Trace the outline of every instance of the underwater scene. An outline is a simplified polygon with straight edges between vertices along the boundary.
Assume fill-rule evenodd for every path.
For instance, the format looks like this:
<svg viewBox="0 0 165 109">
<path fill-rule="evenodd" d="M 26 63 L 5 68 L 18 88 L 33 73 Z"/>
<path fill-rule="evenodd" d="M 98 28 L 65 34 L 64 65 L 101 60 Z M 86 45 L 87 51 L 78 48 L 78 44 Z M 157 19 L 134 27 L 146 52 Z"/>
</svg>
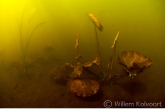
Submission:
<svg viewBox="0 0 165 109">
<path fill-rule="evenodd" d="M 98 108 L 111 107 L 115 108 L 120 107 L 149 107 L 154 108 L 165 107 L 165 34 L 165 0 L 0 0 L 0 108 L 54 108 L 58 107 L 67 108 Z"/>
</svg>

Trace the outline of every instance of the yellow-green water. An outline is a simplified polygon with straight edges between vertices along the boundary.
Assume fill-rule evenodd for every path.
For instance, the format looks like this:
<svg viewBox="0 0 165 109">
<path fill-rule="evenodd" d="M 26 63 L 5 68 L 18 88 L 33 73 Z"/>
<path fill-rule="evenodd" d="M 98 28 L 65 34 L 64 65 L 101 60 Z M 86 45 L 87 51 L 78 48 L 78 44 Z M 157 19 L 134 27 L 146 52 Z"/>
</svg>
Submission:
<svg viewBox="0 0 165 109">
<path fill-rule="evenodd" d="M 165 60 L 165 12 L 165 0 L 34 0 L 0 0 L 0 107 L 103 107 L 103 102 L 107 99 L 112 100 L 135 101 L 137 100 L 151 102 L 165 102 L 165 86 L 164 82 L 165 72 L 164 64 Z M 113 69 L 115 73 L 121 73 L 122 66 L 116 64 L 118 54 L 121 54 L 122 51 L 136 51 L 147 56 L 153 61 L 153 65 L 135 78 L 136 84 L 131 85 L 132 81 L 129 78 L 123 79 L 116 84 L 111 85 L 109 84 L 102 88 L 101 97 L 96 100 L 87 100 L 77 98 L 70 92 L 64 92 L 60 96 L 61 90 L 65 90 L 66 86 L 57 85 L 50 77 L 49 73 L 54 66 L 63 64 L 67 62 L 75 64 L 75 57 L 77 54 L 75 47 L 76 34 L 80 32 L 79 48 L 80 54 L 83 56 L 82 61 L 84 62 L 93 60 L 98 54 L 94 26 L 88 15 L 90 13 L 95 15 L 95 16 L 103 26 L 103 32 L 97 31 L 101 54 L 101 58 L 104 71 L 112 52 L 110 48 L 118 31 L 120 32 L 117 45 L 116 52 L 115 63 Z M 36 26 L 44 21 L 45 23 L 39 26 L 32 35 L 27 48 L 26 57 L 33 60 L 41 55 L 46 59 L 47 58 L 43 52 L 43 48 L 49 45 L 54 47 L 51 63 L 48 62 L 41 65 L 34 65 L 29 72 L 30 78 L 22 77 L 20 72 L 10 64 L 14 61 L 22 62 L 22 58 L 21 43 L 25 46 L 31 34 Z M 20 31 L 22 31 L 22 43 L 20 37 Z M 122 91 L 117 92 L 118 88 Z M 136 88 L 134 90 L 130 88 L 130 87 Z"/>
</svg>

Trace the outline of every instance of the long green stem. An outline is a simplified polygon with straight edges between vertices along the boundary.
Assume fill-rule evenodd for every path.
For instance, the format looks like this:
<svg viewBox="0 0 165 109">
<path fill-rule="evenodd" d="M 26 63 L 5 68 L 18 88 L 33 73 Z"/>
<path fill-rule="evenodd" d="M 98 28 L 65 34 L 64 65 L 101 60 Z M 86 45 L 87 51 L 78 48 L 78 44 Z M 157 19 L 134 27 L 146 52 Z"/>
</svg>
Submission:
<svg viewBox="0 0 165 109">
<path fill-rule="evenodd" d="M 112 75 L 112 71 L 115 57 L 116 49 L 116 43 L 114 46 L 112 57 L 110 58 L 110 62 L 108 76 L 107 75 L 108 79 L 109 81 Z"/>
<path fill-rule="evenodd" d="M 111 48 L 113 50 L 112 53 L 112 54 L 109 60 L 106 73 L 105 76 L 105 80 L 108 81 L 111 79 L 113 66 L 115 57 L 116 50 L 118 35 L 119 37 L 119 32 L 118 32 L 114 40 L 113 44 Z"/>
<path fill-rule="evenodd" d="M 29 38 L 25 47 L 24 55 L 24 59 L 25 59 L 27 51 L 28 45 L 29 47 L 29 42 L 30 42 L 32 35 L 33 37 L 34 32 L 37 28 L 43 24 L 47 23 L 45 22 L 41 22 L 43 23 L 38 24 L 33 30 L 31 33 Z"/>
<path fill-rule="evenodd" d="M 97 45 L 98 54 L 100 62 L 100 72 L 102 68 L 101 56 L 99 43 L 98 38 L 96 26 L 94 24 L 95 32 L 95 33 Z"/>
<path fill-rule="evenodd" d="M 28 1 L 29 0 L 27 0 L 26 5 L 24 9 L 23 14 L 21 21 L 20 30 L 20 39 L 21 51 L 24 59 L 25 52 L 24 54 L 24 50 L 23 37 L 22 31 L 23 29 L 23 20 L 25 15 L 25 11 L 27 7 Z"/>
<path fill-rule="evenodd" d="M 41 25 L 45 23 L 46 22 L 41 23 L 36 26 L 35 27 L 31 33 L 26 43 L 26 40 L 24 43 L 23 36 L 23 32 L 22 34 L 23 28 L 23 22 L 25 15 L 25 11 L 27 7 L 28 1 L 29 0 L 27 0 L 26 5 L 24 9 L 23 14 L 21 21 L 20 30 L 20 41 L 22 56 L 24 57 L 22 57 L 24 69 L 24 72 L 26 72 L 25 65 L 25 60 L 27 52 L 27 49 L 29 45 L 31 39 L 33 35 L 35 30 Z M 31 12 L 29 17 L 29 21 L 27 22 L 29 22 L 28 31 L 26 32 L 30 32 L 29 31 L 31 20 L 35 11 L 35 7 Z"/>
</svg>

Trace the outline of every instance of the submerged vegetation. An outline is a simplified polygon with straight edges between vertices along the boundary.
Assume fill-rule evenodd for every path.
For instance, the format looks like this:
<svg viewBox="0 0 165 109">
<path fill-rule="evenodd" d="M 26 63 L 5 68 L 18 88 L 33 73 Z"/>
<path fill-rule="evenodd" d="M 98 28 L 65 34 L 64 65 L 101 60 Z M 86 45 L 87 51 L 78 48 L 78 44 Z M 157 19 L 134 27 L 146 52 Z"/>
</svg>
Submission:
<svg viewBox="0 0 165 109">
<path fill-rule="evenodd" d="M 27 36 L 27 39 L 26 40 L 24 39 L 25 37 L 23 33 L 23 27 L 24 27 L 23 23 L 26 10 L 28 2 L 28 0 L 24 9 L 23 14 L 20 25 L 20 42 L 22 57 L 22 62 L 16 61 L 14 61 L 10 64 L 15 67 L 19 70 L 19 71 L 23 73 L 27 73 L 28 68 L 31 68 L 28 66 L 32 66 L 33 62 L 33 60 L 28 57 L 27 56 L 27 52 L 29 45 L 30 42 L 32 37 L 33 37 L 34 32 L 36 31 L 38 27 L 46 23 L 47 22 L 44 22 L 37 24 L 31 32 L 29 36 Z M 31 27 L 30 28 L 31 21 L 33 17 L 34 12 L 35 14 L 35 9 L 36 8 L 32 9 L 29 15 L 28 24 L 28 28 L 26 29 L 28 29 L 26 34 L 28 35 L 28 34 L 29 30 Z M 44 51 L 46 51 L 46 58 L 48 58 L 48 55 L 50 51 L 52 51 L 53 48 L 48 45 L 47 48 L 46 46 Z"/>
<path fill-rule="evenodd" d="M 112 53 L 108 63 L 107 68 L 106 70 L 101 69 L 101 60 L 99 43 L 97 33 L 96 27 L 100 30 L 98 31 L 102 31 L 103 27 L 99 22 L 94 16 L 93 14 L 89 14 L 89 16 L 92 20 L 93 24 L 94 22 L 96 41 L 97 43 L 98 55 L 95 60 L 87 62 L 82 64 L 80 60 L 82 57 L 79 53 L 79 39 L 80 35 L 78 32 L 76 39 L 75 47 L 77 51 L 77 56 L 75 57 L 76 61 L 76 65 L 73 65 L 69 63 L 65 63 L 65 64 L 61 70 L 54 71 L 55 75 L 53 75 L 53 78 L 57 80 L 59 78 L 65 77 L 65 80 L 69 82 L 67 84 L 70 90 L 77 95 L 82 97 L 86 97 L 91 96 L 97 93 L 98 90 L 100 85 L 98 84 L 101 82 L 108 82 L 110 81 L 112 83 L 116 80 L 122 77 L 129 76 L 132 78 L 134 78 L 138 73 L 143 71 L 146 67 L 147 68 L 152 65 L 153 62 L 148 58 L 146 56 L 142 55 L 139 53 L 131 51 L 126 51 L 122 52 L 122 59 L 121 61 L 118 56 L 118 60 L 118 64 L 122 65 L 126 71 L 122 74 L 116 74 L 112 76 L 112 71 L 116 53 L 116 47 L 119 34 L 119 31 L 117 34 L 111 47 Z"/>
<path fill-rule="evenodd" d="M 110 54 L 110 57 L 106 69 L 103 69 L 103 65 L 102 63 L 100 46 L 98 38 L 98 32 L 102 32 L 103 30 L 103 26 L 93 14 L 88 14 L 88 15 L 92 22 L 94 27 L 95 36 L 97 45 L 96 48 L 98 52 L 94 60 L 91 60 L 87 62 L 83 62 L 81 61 L 83 56 L 80 53 L 79 43 L 80 37 L 84 37 L 79 35 L 81 33 L 77 33 L 76 37 L 75 48 L 77 52 L 77 56 L 75 58 L 76 62 L 75 65 L 74 65 L 70 63 L 66 63 L 63 65 L 58 65 L 51 69 L 50 75 L 56 80 L 59 80 L 66 81 L 69 88 L 72 92 L 79 96 L 86 97 L 92 96 L 92 95 L 96 94 L 99 89 L 101 81 L 102 82 L 109 82 L 113 83 L 116 80 L 122 77 L 126 76 L 135 77 L 138 73 L 143 71 L 146 68 L 152 65 L 152 61 L 148 58 L 144 56 L 139 53 L 131 51 L 126 51 L 122 53 L 122 59 L 120 60 L 118 56 L 118 64 L 122 65 L 124 69 L 125 69 L 127 73 L 119 74 L 113 74 L 113 69 L 115 58 L 117 46 L 117 42 L 119 35 L 119 31 L 117 34 L 110 49 L 108 50 L 112 50 L 112 54 Z M 22 56 L 22 62 L 17 61 L 15 60 L 11 62 L 11 65 L 16 68 L 19 72 L 23 73 L 28 74 L 28 69 L 29 69 L 35 66 L 35 64 L 42 63 L 46 64 L 53 60 L 53 55 L 54 47 L 50 45 L 51 41 L 44 47 L 42 52 L 37 54 L 31 58 L 32 57 L 27 56 L 27 54 L 28 48 L 34 33 L 37 29 L 37 28 L 46 23 L 47 22 L 43 22 L 36 25 L 31 32 L 29 36 L 28 35 L 29 30 L 32 19 L 36 9 L 35 8 L 31 10 L 28 21 L 27 34 L 27 39 L 24 39 L 25 37 L 23 33 L 23 26 L 24 16 L 27 6 L 27 4 L 26 4 L 21 21 L 20 28 L 20 44 Z"/>
<path fill-rule="evenodd" d="M 77 33 L 76 37 L 75 48 L 77 52 L 77 56 L 75 57 L 76 61 L 75 66 L 70 63 L 65 63 L 65 64 L 61 66 L 59 65 L 53 68 L 50 74 L 55 80 L 59 80 L 66 81 L 69 88 L 72 92 L 79 96 L 86 97 L 92 96 L 92 95 L 96 94 L 99 89 L 100 85 L 99 86 L 100 82 L 108 82 L 110 81 L 112 83 L 116 80 L 122 77 L 126 76 L 135 77 L 137 73 L 141 72 L 146 68 L 152 65 L 152 61 L 148 58 L 136 52 L 126 51 L 122 53 L 122 60 L 118 59 L 118 64 L 122 65 L 126 71 L 128 73 L 118 74 L 113 74 L 113 69 L 116 52 L 117 45 L 117 41 L 119 36 L 119 31 L 117 34 L 110 49 L 108 50 L 112 50 L 112 53 L 108 62 L 107 68 L 103 69 L 102 63 L 100 46 L 98 38 L 98 32 L 102 32 L 103 30 L 103 26 L 93 14 L 88 14 L 90 18 L 93 23 L 94 27 L 96 42 L 97 45 L 96 48 L 98 52 L 94 60 L 93 61 L 85 62 L 85 63 L 81 61 L 82 57 L 84 56 L 80 55 L 79 43 L 80 33 Z M 29 35 L 26 40 L 22 38 L 24 38 L 23 30 L 23 26 L 24 16 L 27 5 L 27 3 L 23 13 L 23 14 L 20 27 L 20 42 L 22 57 L 22 62 L 16 61 L 12 61 L 11 65 L 16 68 L 19 72 L 27 74 L 28 73 L 28 69 L 32 67 L 37 63 L 42 63 L 51 61 L 53 56 L 52 53 L 54 51 L 54 47 L 50 46 L 51 41 L 50 41 L 40 54 L 36 54 L 33 58 L 29 58 L 27 55 L 29 44 L 32 38 L 34 33 L 37 29 L 39 27 L 44 24 L 46 23 L 44 22 L 40 23 L 36 25 Z M 28 21 L 28 28 L 27 32 L 29 32 L 31 21 L 35 12 L 35 7 L 31 12 Z M 140 60 L 142 61 L 137 61 Z"/>
<path fill-rule="evenodd" d="M 60 50 L 55 47 L 52 43 L 56 43 L 51 40 L 43 47 L 42 47 L 40 51 L 35 51 L 35 53 L 29 53 L 28 49 L 30 44 L 35 36 L 34 35 L 38 28 L 42 27 L 47 22 L 42 22 L 34 26 L 34 28 L 31 26 L 34 13 L 36 12 L 36 8 L 33 8 L 30 13 L 26 11 L 27 5 L 26 5 L 21 18 L 20 23 L 19 33 L 20 35 L 19 40 L 21 51 L 21 60 L 12 59 L 11 65 L 16 71 L 21 72 L 18 74 L 25 74 L 24 77 L 30 77 L 33 72 L 37 72 L 41 71 L 43 66 L 50 65 L 50 71 L 45 68 L 47 73 L 45 74 L 52 77 L 54 81 L 61 81 L 65 83 L 71 94 L 72 92 L 76 95 L 83 98 L 87 98 L 91 96 L 96 95 L 99 91 L 103 84 L 114 85 L 115 82 L 125 77 L 130 78 L 135 80 L 136 76 L 143 72 L 146 69 L 150 67 L 153 63 L 151 59 L 144 55 L 140 53 L 133 50 L 124 50 L 119 56 L 117 51 L 119 46 L 118 43 L 118 39 L 120 39 L 120 35 L 123 35 L 121 30 L 120 32 L 117 27 L 114 33 L 116 35 L 110 35 L 114 40 L 108 40 L 108 42 L 113 42 L 112 45 L 107 48 L 106 49 L 108 55 L 108 59 L 105 55 L 106 63 L 103 59 L 102 53 L 102 47 L 99 35 L 105 31 L 107 31 L 105 27 L 101 23 L 93 14 L 85 14 L 90 19 L 88 19 L 92 26 L 92 30 L 94 39 L 90 37 L 94 43 L 96 43 L 95 47 L 96 51 L 91 59 L 85 57 L 82 52 L 85 47 L 81 49 L 82 44 L 86 42 L 80 39 L 86 35 L 80 33 L 78 29 L 78 31 L 73 29 L 76 38 L 73 41 L 75 40 L 75 44 L 71 43 L 75 49 L 76 55 L 75 57 L 67 54 L 68 52 L 65 52 L 72 61 L 65 61 L 65 57 L 61 56 L 65 62 L 55 62 L 55 58 L 54 52 L 60 52 Z M 0 67 L 4 63 L 3 54 L 1 49 L 0 52 Z M 119 65 L 116 67 L 123 69 L 123 72 L 117 72 L 115 68 L 116 66 L 115 62 Z M 25 19 L 25 13 L 29 13 L 29 17 L 27 21 Z M 44 74 L 38 74 L 37 77 L 42 77 Z M 27 22 L 27 26 L 24 25 L 25 22 Z M 32 71 L 35 67 L 37 70 Z M 60 97 L 64 95 L 61 93 Z M 84 52 L 88 54 L 88 51 Z M 47 81 L 46 79 L 41 81 Z M 70 47 L 64 49 L 66 50 Z M 63 43 L 60 44 L 63 46 Z M 90 44 L 88 47 L 90 48 Z"/>
</svg>

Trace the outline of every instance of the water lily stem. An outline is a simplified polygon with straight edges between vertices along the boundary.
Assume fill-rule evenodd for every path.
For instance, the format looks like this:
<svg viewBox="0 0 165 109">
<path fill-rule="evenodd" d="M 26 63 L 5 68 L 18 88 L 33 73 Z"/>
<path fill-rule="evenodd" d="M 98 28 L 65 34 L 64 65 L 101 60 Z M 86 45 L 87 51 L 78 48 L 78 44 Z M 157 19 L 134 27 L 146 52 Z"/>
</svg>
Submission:
<svg viewBox="0 0 165 109">
<path fill-rule="evenodd" d="M 101 56 L 99 43 L 98 38 L 96 26 L 94 24 L 95 33 L 97 46 L 98 53 L 99 61 L 100 65 L 99 63 L 100 69 L 100 73 L 102 68 Z"/>
</svg>

